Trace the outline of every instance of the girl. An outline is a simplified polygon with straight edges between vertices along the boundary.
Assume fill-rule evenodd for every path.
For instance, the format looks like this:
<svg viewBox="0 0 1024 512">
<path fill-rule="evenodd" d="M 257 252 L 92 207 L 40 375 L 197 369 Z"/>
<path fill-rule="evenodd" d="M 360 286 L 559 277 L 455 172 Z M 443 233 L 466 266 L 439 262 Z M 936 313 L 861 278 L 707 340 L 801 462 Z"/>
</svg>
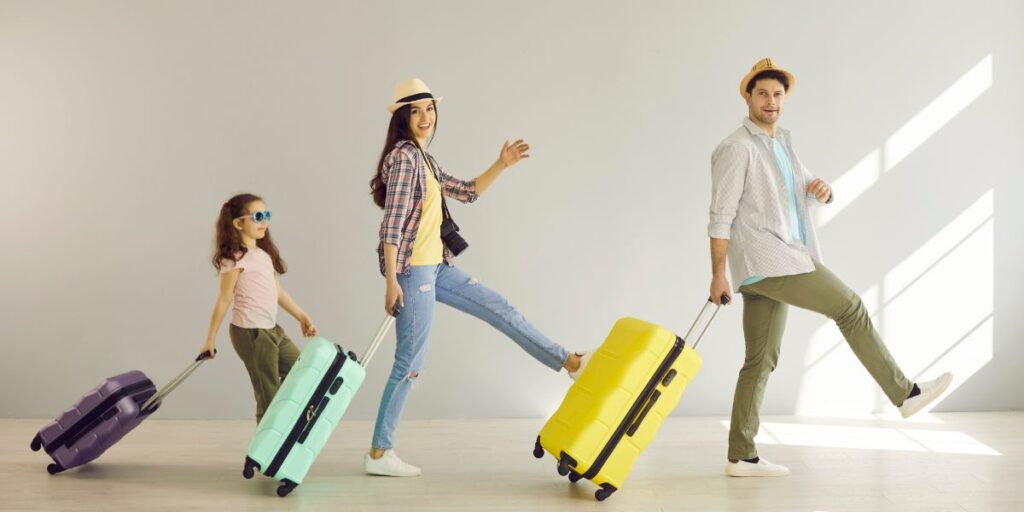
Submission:
<svg viewBox="0 0 1024 512">
<path fill-rule="evenodd" d="M 373 199 L 384 211 L 378 248 L 380 271 L 386 278 L 385 309 L 390 315 L 401 309 L 397 319 L 397 341 L 395 362 L 382 396 L 370 451 L 364 459 L 365 472 L 372 474 L 391 476 L 419 476 L 422 470 L 399 459 L 393 450 L 395 430 L 411 385 L 423 368 L 435 302 L 441 302 L 487 322 L 509 337 L 534 358 L 555 371 L 565 368 L 573 379 L 581 372 L 589 357 L 587 353 L 572 353 L 547 338 L 500 295 L 452 265 L 452 253 L 442 240 L 441 229 L 443 219 L 448 217 L 444 196 L 466 203 L 474 201 L 489 188 L 506 168 L 528 157 L 529 146 L 521 140 L 503 145 L 498 160 L 473 181 L 464 181 L 446 173 L 426 149 L 435 132 L 437 101 L 425 84 L 417 78 L 400 83 L 396 88 L 395 101 L 387 108 L 392 117 L 377 171 L 371 182 Z"/>
<path fill-rule="evenodd" d="M 238 194 L 223 204 L 216 225 L 215 247 L 212 262 L 220 274 L 220 291 L 212 313 L 207 338 L 200 351 L 215 354 L 215 338 L 229 305 L 234 304 L 229 334 L 234 349 L 245 365 L 251 379 L 256 401 L 256 418 L 258 423 L 299 354 L 299 350 L 277 323 L 278 304 L 300 322 L 302 333 L 306 336 L 316 336 L 317 330 L 311 319 L 294 301 L 280 285 L 277 275 L 286 273 L 286 266 L 271 238 L 268 227 L 272 215 L 260 197 L 250 194 Z"/>
</svg>

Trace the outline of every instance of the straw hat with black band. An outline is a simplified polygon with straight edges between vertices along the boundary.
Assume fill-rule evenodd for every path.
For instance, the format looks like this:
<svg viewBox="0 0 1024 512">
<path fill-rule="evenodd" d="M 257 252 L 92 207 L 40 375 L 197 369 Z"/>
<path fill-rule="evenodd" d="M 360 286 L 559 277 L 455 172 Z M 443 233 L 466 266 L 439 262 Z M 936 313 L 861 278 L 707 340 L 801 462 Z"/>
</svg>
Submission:
<svg viewBox="0 0 1024 512">
<path fill-rule="evenodd" d="M 436 102 L 440 102 L 444 97 L 435 97 L 423 81 L 417 78 L 401 81 L 395 88 L 394 101 L 386 107 L 389 113 L 393 113 L 400 108 L 406 105 L 429 100 Z"/>
</svg>

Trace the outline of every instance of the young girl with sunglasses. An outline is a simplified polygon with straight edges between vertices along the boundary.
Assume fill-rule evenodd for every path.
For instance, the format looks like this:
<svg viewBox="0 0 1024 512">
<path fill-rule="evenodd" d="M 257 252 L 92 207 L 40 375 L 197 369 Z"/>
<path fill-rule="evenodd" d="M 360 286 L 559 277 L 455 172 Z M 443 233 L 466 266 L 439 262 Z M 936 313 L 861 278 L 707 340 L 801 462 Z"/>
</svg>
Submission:
<svg viewBox="0 0 1024 512">
<path fill-rule="evenodd" d="M 269 225 L 271 214 L 261 197 L 250 194 L 238 194 L 222 205 L 216 225 L 215 247 L 212 259 L 213 266 L 220 272 L 220 290 L 212 312 L 207 338 L 200 351 L 215 354 L 215 338 L 229 305 L 234 305 L 229 334 L 234 349 L 245 365 L 251 379 L 256 401 L 256 418 L 259 422 L 285 377 L 301 352 L 276 322 L 279 305 L 300 322 L 302 333 L 306 336 L 316 336 L 317 330 L 308 314 L 302 310 L 281 286 L 277 275 L 286 273 L 286 266 L 270 236 Z"/>
</svg>

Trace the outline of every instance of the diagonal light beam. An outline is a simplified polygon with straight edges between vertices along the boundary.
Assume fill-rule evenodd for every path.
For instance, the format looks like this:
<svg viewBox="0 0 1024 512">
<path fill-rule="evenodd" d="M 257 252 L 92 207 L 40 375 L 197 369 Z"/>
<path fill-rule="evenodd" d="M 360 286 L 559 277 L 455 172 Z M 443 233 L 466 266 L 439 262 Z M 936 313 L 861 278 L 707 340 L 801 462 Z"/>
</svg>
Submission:
<svg viewBox="0 0 1024 512">
<path fill-rule="evenodd" d="M 829 207 L 817 210 L 817 226 L 823 227 L 880 180 L 883 174 L 892 170 L 914 151 L 941 129 L 992 86 L 993 57 L 990 53 L 888 138 L 881 147 L 873 150 L 849 170 L 833 182 L 832 186 L 837 192 L 835 201 Z"/>
</svg>

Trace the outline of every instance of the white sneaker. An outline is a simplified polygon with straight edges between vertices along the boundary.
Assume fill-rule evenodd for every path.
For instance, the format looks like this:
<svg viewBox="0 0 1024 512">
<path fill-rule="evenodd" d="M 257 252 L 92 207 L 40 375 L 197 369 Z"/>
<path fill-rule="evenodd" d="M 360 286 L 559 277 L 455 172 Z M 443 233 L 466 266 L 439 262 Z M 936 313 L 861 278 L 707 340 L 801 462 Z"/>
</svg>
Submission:
<svg viewBox="0 0 1024 512">
<path fill-rule="evenodd" d="M 581 356 L 579 368 L 574 372 L 569 372 L 568 377 L 574 381 L 578 379 L 582 374 L 590 359 L 592 355 L 592 351 L 587 351 L 585 352 L 577 352 L 575 354 Z"/>
<path fill-rule="evenodd" d="M 383 476 L 404 477 L 412 477 L 419 476 L 423 473 L 420 468 L 406 463 L 397 457 L 394 451 L 389 449 L 378 459 L 374 459 L 367 453 L 364 462 L 364 470 L 367 474 Z"/>
<path fill-rule="evenodd" d="M 917 384 L 921 394 L 906 399 L 902 405 L 898 408 L 903 418 L 908 418 L 918 412 L 939 397 L 948 387 L 951 384 L 953 377 L 950 372 L 946 372 L 937 378 L 927 382 Z"/>
<path fill-rule="evenodd" d="M 771 463 L 762 458 L 760 458 L 758 463 L 755 464 L 741 460 L 734 463 L 730 461 L 725 468 L 725 472 L 728 476 L 739 477 L 770 477 L 785 476 L 790 474 L 789 469 L 780 465 Z"/>
</svg>

